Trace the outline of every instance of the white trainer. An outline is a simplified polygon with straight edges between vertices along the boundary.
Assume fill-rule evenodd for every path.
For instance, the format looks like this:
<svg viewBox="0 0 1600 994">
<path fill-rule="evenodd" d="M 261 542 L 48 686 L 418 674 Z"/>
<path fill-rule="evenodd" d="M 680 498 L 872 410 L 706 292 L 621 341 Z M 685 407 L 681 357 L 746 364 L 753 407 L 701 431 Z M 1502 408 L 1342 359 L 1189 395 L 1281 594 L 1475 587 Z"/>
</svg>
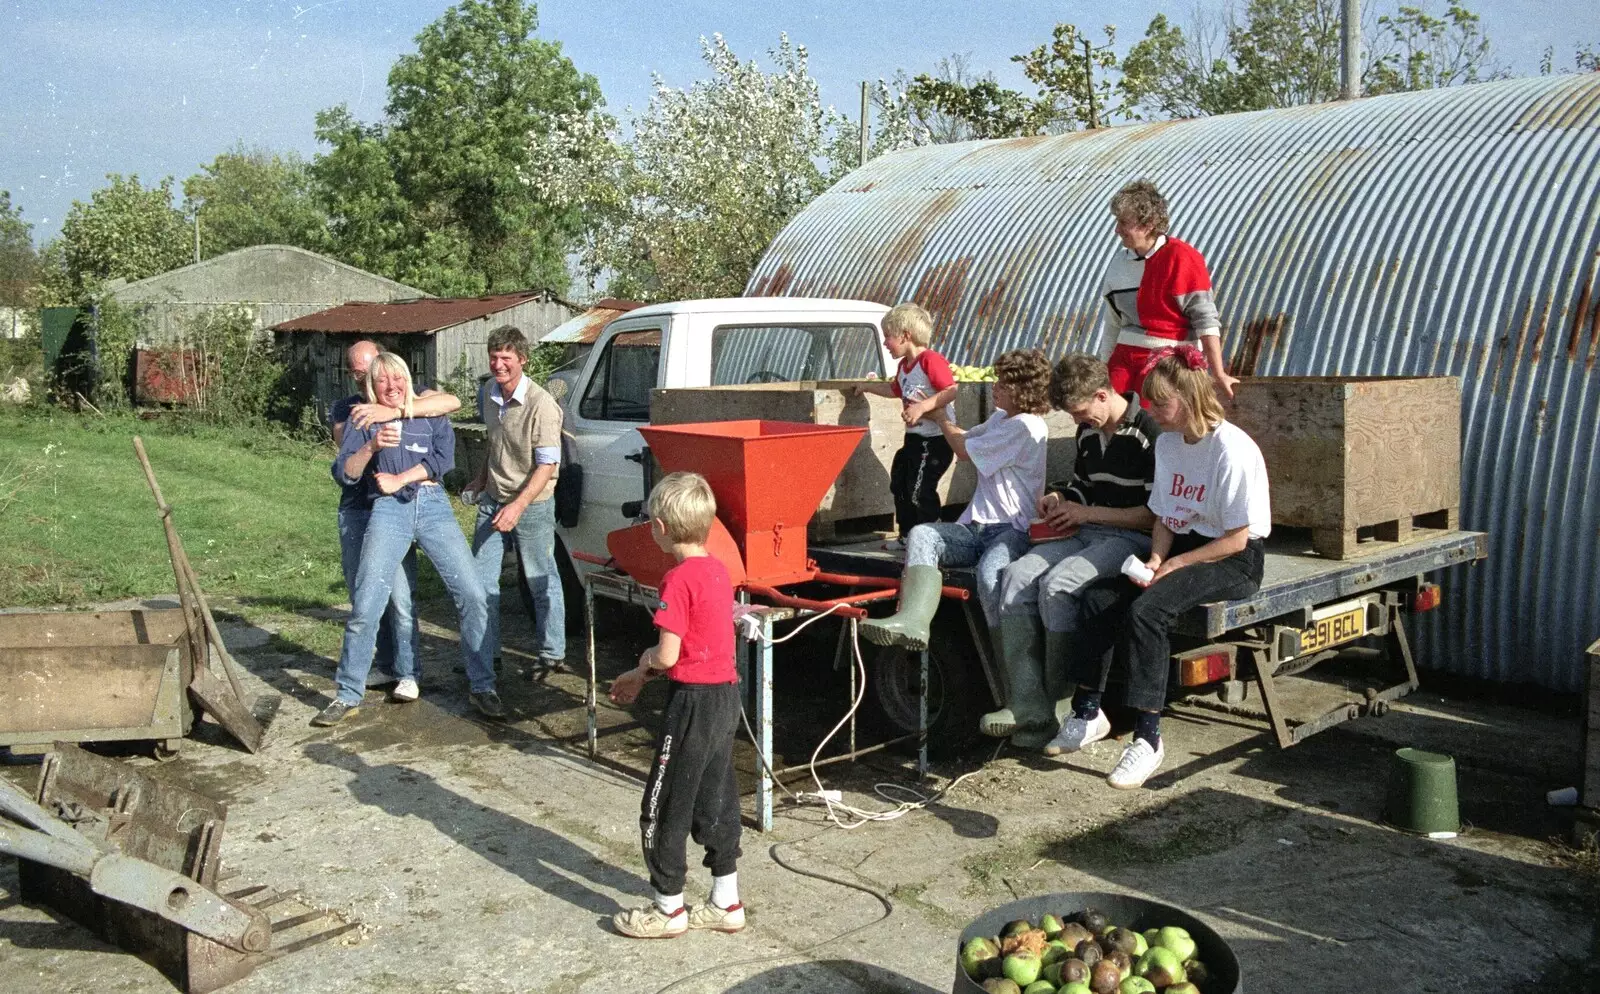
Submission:
<svg viewBox="0 0 1600 994">
<path fill-rule="evenodd" d="M 1164 759 L 1164 741 L 1154 749 L 1142 738 L 1135 737 L 1127 747 L 1118 762 L 1108 777 L 1108 782 L 1112 787 L 1120 789 L 1137 789 L 1161 766 Z"/>
<path fill-rule="evenodd" d="M 417 681 L 412 678 L 402 678 L 396 684 L 392 692 L 393 699 L 403 702 L 412 702 L 417 701 L 420 695 Z"/>
<path fill-rule="evenodd" d="M 1102 740 L 1108 737 L 1111 731 L 1111 725 L 1103 710 L 1097 709 L 1092 717 L 1085 719 L 1069 716 L 1062 724 L 1060 731 L 1044 748 L 1044 755 L 1055 756 L 1079 751 L 1085 746 Z"/>
</svg>

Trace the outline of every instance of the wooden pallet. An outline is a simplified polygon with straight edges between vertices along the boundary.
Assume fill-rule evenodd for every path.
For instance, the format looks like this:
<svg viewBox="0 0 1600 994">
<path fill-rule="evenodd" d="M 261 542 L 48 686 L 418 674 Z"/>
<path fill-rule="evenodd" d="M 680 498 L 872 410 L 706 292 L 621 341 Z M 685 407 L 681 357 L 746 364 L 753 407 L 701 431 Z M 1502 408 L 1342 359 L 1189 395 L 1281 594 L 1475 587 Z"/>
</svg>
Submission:
<svg viewBox="0 0 1600 994">
<path fill-rule="evenodd" d="M 1355 528 L 1315 527 L 1311 529 L 1313 547 L 1318 554 L 1332 559 L 1342 559 L 1357 554 L 1359 546 L 1377 542 L 1400 544 L 1423 538 L 1443 530 L 1453 530 L 1459 527 L 1459 509 L 1453 507 L 1425 513 L 1415 514 Z"/>
</svg>

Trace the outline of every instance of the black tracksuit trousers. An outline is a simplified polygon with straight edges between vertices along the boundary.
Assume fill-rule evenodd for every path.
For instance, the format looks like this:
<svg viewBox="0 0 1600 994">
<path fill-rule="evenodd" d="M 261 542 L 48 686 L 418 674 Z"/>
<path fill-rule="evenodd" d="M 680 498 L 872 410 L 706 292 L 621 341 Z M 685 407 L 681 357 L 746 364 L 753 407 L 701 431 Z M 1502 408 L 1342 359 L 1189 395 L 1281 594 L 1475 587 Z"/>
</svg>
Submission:
<svg viewBox="0 0 1600 994">
<path fill-rule="evenodd" d="M 642 847 L 652 886 L 659 894 L 673 895 L 683 892 L 687 869 L 686 839 L 690 837 L 707 851 L 703 863 L 716 877 L 734 873 L 740 850 L 741 812 L 733 762 L 733 741 L 740 721 L 739 684 L 690 684 L 671 682 L 655 759 L 645 787 L 640 819 Z"/>
<path fill-rule="evenodd" d="M 948 441 L 942 436 L 923 436 L 908 432 L 901 447 L 891 461 L 890 486 L 900 538 L 905 540 L 915 525 L 939 521 L 942 507 L 937 489 L 939 482 L 954 460 L 954 453 Z"/>
</svg>

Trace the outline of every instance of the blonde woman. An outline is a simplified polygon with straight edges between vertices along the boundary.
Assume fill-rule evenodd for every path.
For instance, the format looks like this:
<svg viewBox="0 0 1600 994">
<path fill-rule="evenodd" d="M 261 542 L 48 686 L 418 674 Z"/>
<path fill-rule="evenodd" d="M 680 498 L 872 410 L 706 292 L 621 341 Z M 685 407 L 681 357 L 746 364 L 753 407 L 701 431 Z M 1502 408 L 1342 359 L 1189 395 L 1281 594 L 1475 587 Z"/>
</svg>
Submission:
<svg viewBox="0 0 1600 994">
<path fill-rule="evenodd" d="M 459 619 L 461 649 L 472 690 L 471 703 L 489 717 L 502 717 L 505 712 L 494 690 L 493 669 L 485 653 L 487 615 L 485 594 L 471 554 L 440 481 L 454 465 L 454 434 L 446 417 L 413 417 L 415 396 L 410 371 L 398 354 L 380 353 L 367 369 L 365 388 L 368 401 L 400 410 L 401 420 L 346 429 L 332 470 L 341 483 L 367 487 L 372 505 L 364 539 L 336 676 L 337 698 L 311 721 L 315 726 L 335 725 L 357 712 L 366 688 L 366 679 L 373 660 L 379 623 L 389 600 L 397 567 L 414 542 L 428 555 L 455 602 Z M 419 695 L 415 669 L 400 676 L 392 695 L 399 701 L 415 701 Z"/>
<path fill-rule="evenodd" d="M 1258 446 L 1243 430 L 1225 420 L 1206 357 L 1192 345 L 1158 352 L 1145 370 L 1144 389 L 1153 418 L 1164 430 L 1155 443 L 1155 471 L 1149 508 L 1156 517 L 1147 567 L 1155 576 L 1146 586 L 1120 575 L 1091 585 L 1083 594 L 1082 619 L 1073 653 L 1078 684 L 1071 716 L 1045 751 L 1052 756 L 1072 752 L 1109 735 L 1111 727 L 1100 706 L 1112 653 L 1128 677 L 1127 704 L 1136 711 L 1134 735 L 1107 781 L 1114 787 L 1129 789 L 1141 786 L 1165 760 L 1159 725 L 1170 666 L 1170 629 L 1179 617 L 1199 604 L 1249 597 L 1259 589 L 1264 561 L 1263 539 L 1270 533 L 1271 514 L 1266 469 Z"/>
</svg>

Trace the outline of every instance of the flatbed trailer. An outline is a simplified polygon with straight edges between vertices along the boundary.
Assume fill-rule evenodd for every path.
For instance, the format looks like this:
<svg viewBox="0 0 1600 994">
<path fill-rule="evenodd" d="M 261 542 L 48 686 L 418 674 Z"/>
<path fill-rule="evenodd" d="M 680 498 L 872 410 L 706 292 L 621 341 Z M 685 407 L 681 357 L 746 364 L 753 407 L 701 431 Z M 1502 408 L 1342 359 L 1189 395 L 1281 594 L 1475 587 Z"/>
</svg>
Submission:
<svg viewBox="0 0 1600 994">
<path fill-rule="evenodd" d="M 1311 554 L 1308 533 L 1281 529 L 1268 539 L 1262 586 L 1251 598 L 1203 605 L 1182 617 L 1176 627 L 1169 695 L 1230 710 L 1241 704 L 1254 683 L 1279 747 L 1287 748 L 1328 727 L 1367 714 L 1383 714 L 1390 702 L 1417 689 L 1418 679 L 1404 620 L 1408 615 L 1436 607 L 1443 592 L 1427 576 L 1441 569 L 1486 558 L 1485 534 L 1451 529 L 1418 537 L 1405 543 L 1377 542 L 1351 558 L 1336 560 Z M 979 671 L 996 706 L 1003 702 L 1000 679 L 989 653 L 986 627 L 975 598 L 943 602 L 925 667 L 933 686 L 922 685 L 923 661 L 916 654 L 894 649 L 879 651 L 869 667 L 869 681 L 878 705 L 892 725 L 916 731 L 923 706 L 931 740 L 965 740 L 975 723 L 974 705 L 982 700 L 982 687 L 973 687 L 973 670 Z M 1366 686 L 1360 696 L 1302 721 L 1285 714 L 1275 681 L 1305 672 L 1352 642 L 1380 637 L 1395 681 L 1385 686 Z M 811 556 L 824 571 L 865 576 L 894 576 L 900 572 L 902 557 L 881 549 L 881 538 L 868 542 L 811 546 Z M 972 590 L 975 580 L 971 569 L 946 570 L 946 585 Z"/>
</svg>

